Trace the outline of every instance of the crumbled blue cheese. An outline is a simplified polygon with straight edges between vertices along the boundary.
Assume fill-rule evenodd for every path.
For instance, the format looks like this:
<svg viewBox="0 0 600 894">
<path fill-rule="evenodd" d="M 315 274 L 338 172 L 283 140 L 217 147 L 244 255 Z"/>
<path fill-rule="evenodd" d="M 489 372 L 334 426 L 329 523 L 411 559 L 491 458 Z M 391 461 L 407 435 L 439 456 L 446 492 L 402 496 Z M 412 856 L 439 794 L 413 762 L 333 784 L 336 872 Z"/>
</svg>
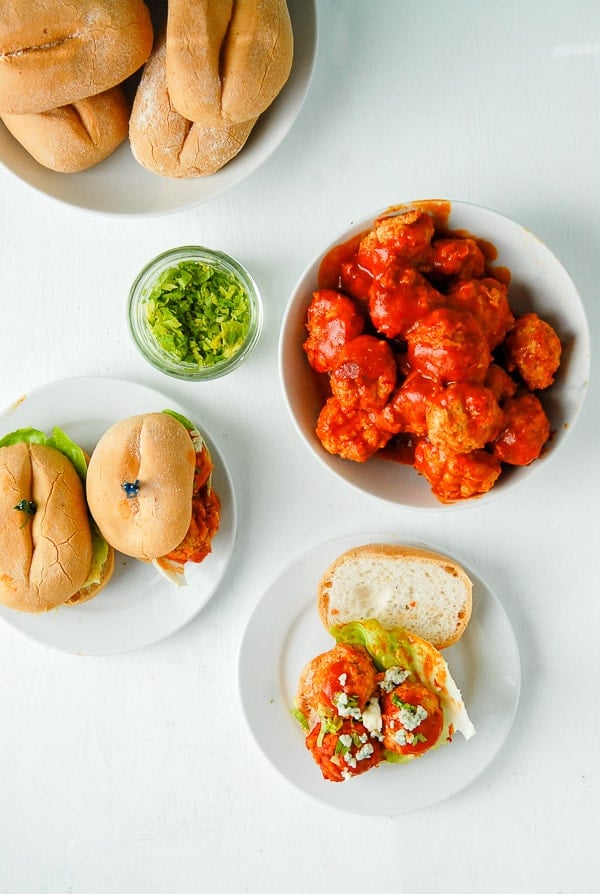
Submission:
<svg viewBox="0 0 600 894">
<path fill-rule="evenodd" d="M 357 761 L 360 761 L 366 759 L 372 755 L 374 750 L 372 744 L 365 742 L 357 752 L 355 756 Z"/>
<path fill-rule="evenodd" d="M 350 698 L 345 692 L 335 693 L 332 700 L 340 717 L 350 717 L 361 720 L 361 712 L 354 698 Z"/>
<path fill-rule="evenodd" d="M 342 688 L 346 685 L 347 679 L 347 673 L 343 673 L 338 677 L 338 681 L 342 687 Z"/>
<path fill-rule="evenodd" d="M 399 711 L 398 716 L 400 721 L 405 729 L 411 731 L 417 728 L 427 717 L 429 713 L 420 705 L 414 706 L 402 707 Z"/>
<path fill-rule="evenodd" d="M 379 682 L 379 685 L 382 690 L 386 692 L 391 692 L 393 688 L 403 683 L 410 675 L 409 671 L 398 666 L 393 666 L 385 671 L 383 680 Z"/>
<path fill-rule="evenodd" d="M 350 748 L 352 744 L 352 737 L 348 734 L 343 734 L 339 736 L 339 740 L 340 744 L 346 748 Z"/>
</svg>

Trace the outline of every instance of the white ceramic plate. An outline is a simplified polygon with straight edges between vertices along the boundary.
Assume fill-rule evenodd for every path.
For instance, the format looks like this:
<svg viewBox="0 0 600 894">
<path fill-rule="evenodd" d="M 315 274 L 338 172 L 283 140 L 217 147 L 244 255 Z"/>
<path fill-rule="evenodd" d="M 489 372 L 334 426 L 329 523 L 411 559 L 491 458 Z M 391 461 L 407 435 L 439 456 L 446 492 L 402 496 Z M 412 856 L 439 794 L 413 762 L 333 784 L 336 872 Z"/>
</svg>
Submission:
<svg viewBox="0 0 600 894">
<path fill-rule="evenodd" d="M 95 599 L 80 605 L 65 606 L 41 615 L 17 612 L 0 605 L 0 617 L 15 629 L 43 645 L 65 652 L 92 655 L 108 655 L 128 652 L 154 643 L 171 635 L 193 619 L 214 594 L 227 568 L 235 541 L 236 525 L 236 508 L 232 481 L 220 451 L 208 433 L 199 426 L 214 461 L 213 482 L 222 504 L 221 524 L 212 544 L 212 551 L 203 563 L 186 565 L 187 586 L 178 588 L 156 572 L 153 567 L 116 553 L 114 575 L 106 588 Z M 18 428 L 30 426 L 49 432 L 56 424 L 89 454 L 105 430 L 118 420 L 139 413 L 172 409 L 194 419 L 190 411 L 153 389 L 127 381 L 98 377 L 81 377 L 55 382 L 27 394 L 0 415 L 0 436 Z"/>
<path fill-rule="evenodd" d="M 199 205 L 231 189 L 258 169 L 280 145 L 292 127 L 306 99 L 315 63 L 317 44 L 317 13 L 315 0 L 287 0 L 294 34 L 294 60 L 289 80 L 270 108 L 261 116 L 248 141 L 237 157 L 215 174 L 207 177 L 181 180 L 165 179 L 146 170 L 134 160 L 127 141 L 104 162 L 84 172 L 66 175 L 53 172 L 41 166 L 25 151 L 0 122 L 0 160 L 7 169 L 34 189 L 64 203 L 97 213 L 132 216 L 150 216 L 188 209 Z"/>
<path fill-rule="evenodd" d="M 305 747 L 302 728 L 290 713 L 302 667 L 313 657 L 333 647 L 334 641 L 321 625 L 316 608 L 317 582 L 329 563 L 348 548 L 370 542 L 399 542 L 395 537 L 363 534 L 329 541 L 310 549 L 281 571 L 267 589 L 250 618 L 241 645 L 239 665 L 239 687 L 243 710 L 254 738 L 274 767 L 300 790 L 329 806 L 362 815 L 395 815 L 423 809 L 454 795 L 478 777 L 496 756 L 508 736 L 517 709 L 521 680 L 519 653 L 512 628 L 498 598 L 467 568 L 473 583 L 473 617 L 460 642 L 443 652 L 478 733 L 467 742 L 459 733 L 450 744 L 406 765 L 382 765 L 344 783 L 327 782 Z"/>
<path fill-rule="evenodd" d="M 508 267 L 512 275 L 509 294 L 511 305 L 517 314 L 534 311 L 556 328 L 564 345 L 561 366 L 553 386 L 538 394 L 550 419 L 554 435 L 540 458 L 528 466 L 506 468 L 493 488 L 481 497 L 443 505 L 433 495 L 427 481 L 410 466 L 375 457 L 364 463 L 353 462 L 325 452 L 315 433 L 315 426 L 322 404 L 320 393 L 302 347 L 306 334 L 306 310 L 318 281 L 318 271 L 322 259 L 332 246 L 341 244 L 370 227 L 374 219 L 384 213 L 387 208 L 366 216 L 342 233 L 309 264 L 294 289 L 285 312 L 279 340 L 279 370 L 284 398 L 292 420 L 301 438 L 318 461 L 337 477 L 358 490 L 383 500 L 414 509 L 447 512 L 481 506 L 509 493 L 547 465 L 558 452 L 572 430 L 585 399 L 589 378 L 591 349 L 589 328 L 581 299 L 573 282 L 559 261 L 537 237 L 524 227 L 498 212 L 469 203 L 452 201 L 448 227 L 452 230 L 465 230 L 493 244 L 499 253 L 495 265 Z"/>
</svg>

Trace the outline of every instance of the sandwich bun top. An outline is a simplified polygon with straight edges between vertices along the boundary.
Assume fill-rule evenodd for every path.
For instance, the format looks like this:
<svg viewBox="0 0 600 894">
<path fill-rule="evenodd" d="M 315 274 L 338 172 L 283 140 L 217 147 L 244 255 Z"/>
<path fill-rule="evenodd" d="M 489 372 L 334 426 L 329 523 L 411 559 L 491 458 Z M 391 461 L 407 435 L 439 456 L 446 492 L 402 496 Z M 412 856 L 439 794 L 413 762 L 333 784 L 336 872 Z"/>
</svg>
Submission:
<svg viewBox="0 0 600 894">
<path fill-rule="evenodd" d="M 92 515 L 102 534 L 111 546 L 126 555 L 145 561 L 151 561 L 167 554 L 176 548 L 186 535 L 191 521 L 193 484 L 196 456 L 190 434 L 179 421 L 167 413 L 158 412 L 132 416 L 116 423 L 104 433 L 93 452 L 89 464 L 86 484 L 88 504 Z"/>
<path fill-rule="evenodd" d="M 83 485 L 74 465 L 59 451 L 46 445 L 23 442 L 0 448 L 0 522 L 2 533 L 0 540 L 0 602 L 13 609 L 30 612 L 46 611 L 71 600 L 86 582 L 92 559 L 92 541 Z"/>
<path fill-rule="evenodd" d="M 419 548 L 401 545 L 379 544 L 368 544 L 348 550 L 331 563 L 319 581 L 317 599 L 319 615 L 324 626 L 328 629 L 363 619 L 376 619 L 386 629 L 405 628 L 441 650 L 455 643 L 462 637 L 470 619 L 472 610 L 472 582 L 461 566 L 446 556 Z"/>
</svg>

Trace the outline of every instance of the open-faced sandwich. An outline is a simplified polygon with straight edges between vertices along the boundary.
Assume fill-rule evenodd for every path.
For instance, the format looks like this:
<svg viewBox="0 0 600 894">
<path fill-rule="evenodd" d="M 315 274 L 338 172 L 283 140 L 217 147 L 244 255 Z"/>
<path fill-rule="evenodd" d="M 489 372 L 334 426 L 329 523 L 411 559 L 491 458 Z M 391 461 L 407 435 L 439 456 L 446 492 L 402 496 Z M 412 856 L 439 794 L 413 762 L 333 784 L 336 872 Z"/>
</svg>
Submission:
<svg viewBox="0 0 600 894">
<path fill-rule="evenodd" d="M 330 565 L 319 583 L 318 601 L 320 616 L 336 640 L 336 646 L 312 659 L 302 670 L 293 712 L 304 728 L 306 745 L 326 780 L 339 782 L 361 774 L 384 762 L 402 764 L 450 742 L 457 731 L 467 739 L 475 733 L 460 692 L 439 649 L 459 641 L 471 615 L 472 583 L 461 567 L 447 557 L 419 549 L 375 544 L 349 550 Z M 422 636 L 426 631 L 438 646 Z"/>
</svg>

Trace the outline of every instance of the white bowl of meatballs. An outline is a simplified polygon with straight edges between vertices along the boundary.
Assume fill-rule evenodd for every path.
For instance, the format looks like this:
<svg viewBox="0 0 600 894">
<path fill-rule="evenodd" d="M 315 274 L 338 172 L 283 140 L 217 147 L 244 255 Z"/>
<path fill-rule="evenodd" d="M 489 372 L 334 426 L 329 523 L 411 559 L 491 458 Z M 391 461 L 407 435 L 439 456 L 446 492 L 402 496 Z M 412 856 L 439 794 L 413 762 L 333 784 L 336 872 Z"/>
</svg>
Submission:
<svg viewBox="0 0 600 894">
<path fill-rule="evenodd" d="M 279 370 L 285 402 L 297 430 L 315 457 L 340 479 L 364 493 L 408 508 L 431 510 L 480 505 L 514 489 L 552 459 L 572 429 L 587 391 L 590 359 L 590 337 L 585 311 L 573 281 L 552 252 L 531 232 L 498 212 L 464 202 L 424 200 L 397 205 L 365 217 L 340 235 L 308 265 L 290 297 L 279 337 Z"/>
</svg>

